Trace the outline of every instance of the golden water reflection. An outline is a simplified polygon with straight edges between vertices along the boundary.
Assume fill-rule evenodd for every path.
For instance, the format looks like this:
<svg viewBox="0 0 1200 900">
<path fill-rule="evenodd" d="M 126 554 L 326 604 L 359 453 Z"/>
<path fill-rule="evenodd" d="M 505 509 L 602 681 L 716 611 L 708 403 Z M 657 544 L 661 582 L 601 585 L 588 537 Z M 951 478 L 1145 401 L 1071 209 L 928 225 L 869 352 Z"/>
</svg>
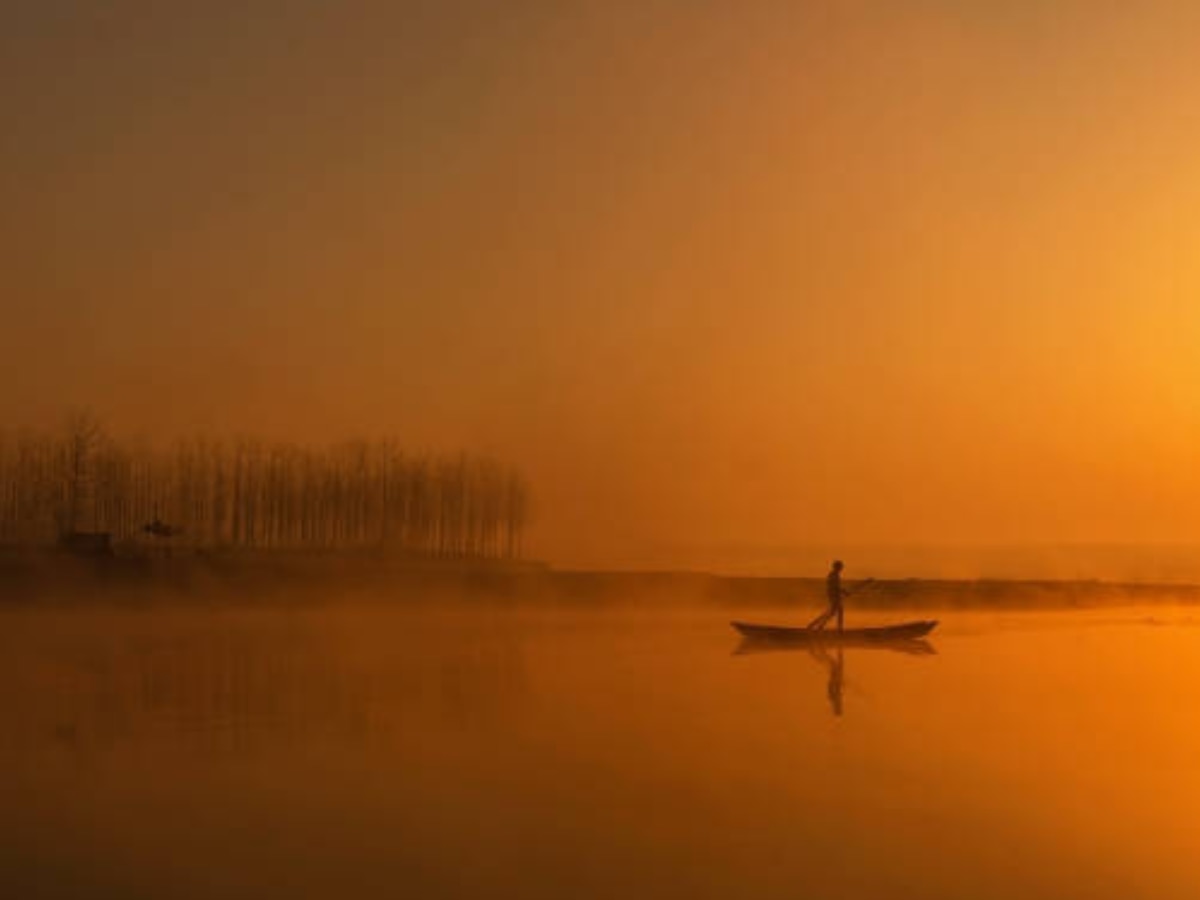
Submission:
<svg viewBox="0 0 1200 900">
<path fill-rule="evenodd" d="M 727 614 L 710 608 L 664 612 L 472 611 L 434 615 L 375 607 L 355 610 L 4 613 L 0 630 L 0 870 L 5 897 L 320 897 L 376 894 L 433 897 L 796 897 L 909 897 L 1195 897 L 1200 883 L 1192 862 L 1200 804 L 1200 630 L 1188 612 L 994 616 L 957 614 L 938 628 L 936 656 L 872 651 L 774 653 L 731 657 Z"/>
</svg>

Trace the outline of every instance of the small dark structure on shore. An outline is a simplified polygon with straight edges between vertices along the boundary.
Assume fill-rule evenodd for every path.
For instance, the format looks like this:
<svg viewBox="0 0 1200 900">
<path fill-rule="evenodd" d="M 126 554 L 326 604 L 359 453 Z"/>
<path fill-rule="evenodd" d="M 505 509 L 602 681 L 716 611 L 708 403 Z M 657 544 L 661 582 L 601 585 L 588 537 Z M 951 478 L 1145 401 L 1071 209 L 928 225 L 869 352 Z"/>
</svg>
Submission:
<svg viewBox="0 0 1200 900">
<path fill-rule="evenodd" d="M 182 534 L 183 530 L 182 528 L 166 524 L 156 517 L 153 521 L 143 526 L 142 531 L 145 533 L 157 538 L 170 538 Z"/>
<path fill-rule="evenodd" d="M 112 535 L 107 532 L 85 532 L 73 531 L 62 534 L 59 539 L 59 549 L 76 556 L 94 558 L 113 556 Z"/>
</svg>

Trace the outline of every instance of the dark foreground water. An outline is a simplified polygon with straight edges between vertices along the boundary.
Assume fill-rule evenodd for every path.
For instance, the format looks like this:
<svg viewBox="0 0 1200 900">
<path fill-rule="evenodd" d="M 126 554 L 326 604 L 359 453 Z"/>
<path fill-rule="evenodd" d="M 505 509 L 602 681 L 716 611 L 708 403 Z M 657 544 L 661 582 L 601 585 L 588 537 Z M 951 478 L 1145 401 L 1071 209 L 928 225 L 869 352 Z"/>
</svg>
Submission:
<svg viewBox="0 0 1200 900">
<path fill-rule="evenodd" d="M 1186 610 L 1024 615 L 951 614 L 932 636 L 933 656 L 849 649 L 840 660 L 795 651 L 737 656 L 727 614 L 714 608 L 665 612 L 402 612 L 368 607 L 321 611 L 7 612 L 0 620 L 0 897 L 218 898 L 437 897 L 1196 898 L 1200 890 L 1200 620 Z"/>
</svg>

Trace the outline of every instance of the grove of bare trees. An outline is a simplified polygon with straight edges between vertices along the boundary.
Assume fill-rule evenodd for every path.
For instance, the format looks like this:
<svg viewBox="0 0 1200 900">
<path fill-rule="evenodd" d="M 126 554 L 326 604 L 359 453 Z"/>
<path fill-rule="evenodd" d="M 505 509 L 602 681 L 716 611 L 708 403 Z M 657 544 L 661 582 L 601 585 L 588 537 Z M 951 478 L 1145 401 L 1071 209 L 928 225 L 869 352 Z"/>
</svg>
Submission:
<svg viewBox="0 0 1200 900">
<path fill-rule="evenodd" d="M 457 558 L 513 558 L 520 555 L 522 534 L 529 514 L 529 488 L 517 470 L 491 459 L 464 453 L 449 455 L 405 453 L 394 441 L 353 441 L 320 448 L 245 439 L 230 441 L 201 438 L 181 440 L 165 448 L 112 440 L 92 418 L 76 415 L 62 433 L 0 434 L 0 544 L 45 544 L 73 532 L 107 532 L 115 542 L 166 535 L 189 547 L 244 549 L 321 549 L 376 548 L 401 554 Z"/>
</svg>

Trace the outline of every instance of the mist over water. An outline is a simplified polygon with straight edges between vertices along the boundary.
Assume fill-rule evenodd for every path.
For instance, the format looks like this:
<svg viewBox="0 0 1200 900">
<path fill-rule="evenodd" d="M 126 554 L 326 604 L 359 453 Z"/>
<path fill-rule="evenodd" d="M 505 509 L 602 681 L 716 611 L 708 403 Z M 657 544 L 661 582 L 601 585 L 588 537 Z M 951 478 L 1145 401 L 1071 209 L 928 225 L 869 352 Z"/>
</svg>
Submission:
<svg viewBox="0 0 1200 900">
<path fill-rule="evenodd" d="M 6 4 L 0 41 L 0 242 L 5 254 L 0 393 L 0 900 L 410 897 L 1028 900 L 1199 897 L 1200 517 L 1196 128 L 1200 4 L 1178 2 L 569 3 L 19 1 Z M 849 627 L 891 626 L 835 638 L 788 631 L 843 595 L 831 560 L 845 560 Z"/>
<path fill-rule="evenodd" d="M 1200 584 L 1200 545 L 1189 542 L 1081 542 L 1023 541 L 1006 543 L 947 541 L 925 543 L 895 542 L 785 543 L 743 541 L 722 543 L 657 542 L 642 546 L 625 546 L 604 556 L 568 556 L 570 564 L 650 570 L 697 570 L 749 577 L 809 575 L 823 571 L 833 558 L 846 558 L 857 575 L 896 579 L 919 578 L 956 579 L 1036 579 L 1175 584 Z"/>
<path fill-rule="evenodd" d="M 1115 607 L 1084 612 L 955 611 L 930 635 L 931 655 L 848 648 L 843 653 L 840 716 L 831 701 L 829 660 L 803 650 L 739 655 L 729 610 L 715 604 L 607 607 L 463 605 L 401 609 L 376 603 L 304 608 L 12 609 L 0 615 L 0 790 L 7 813 L 0 838 L 0 865 L 10 897 L 329 897 L 376 893 L 428 897 L 795 897 L 798 889 L 819 897 L 1193 897 L 1200 886 L 1191 858 L 1200 793 L 1200 742 L 1193 715 L 1200 696 L 1200 616 L 1195 607 Z M 795 623 L 808 611 L 774 607 L 736 617 Z M 851 625 L 895 621 L 903 612 L 851 610 Z"/>
</svg>

